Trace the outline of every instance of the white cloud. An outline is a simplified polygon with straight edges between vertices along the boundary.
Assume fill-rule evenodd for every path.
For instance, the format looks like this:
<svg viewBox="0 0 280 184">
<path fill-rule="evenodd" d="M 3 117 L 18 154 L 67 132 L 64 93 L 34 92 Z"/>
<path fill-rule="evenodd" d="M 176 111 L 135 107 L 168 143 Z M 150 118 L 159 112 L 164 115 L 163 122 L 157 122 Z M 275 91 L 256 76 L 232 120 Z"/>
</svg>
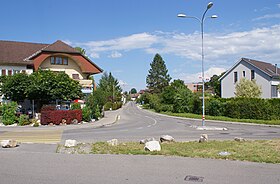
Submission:
<svg viewBox="0 0 280 184">
<path fill-rule="evenodd" d="M 198 73 L 190 74 L 186 73 L 182 73 L 178 75 L 178 79 L 179 77 L 182 81 L 183 79 L 185 83 L 200 82 L 202 81 L 202 73 L 200 72 Z M 209 80 L 213 75 L 219 75 L 227 70 L 223 68 L 213 67 L 212 67 L 210 68 L 204 72 L 205 78 L 205 80 Z"/>
<path fill-rule="evenodd" d="M 112 58 L 117 58 L 122 57 L 122 54 L 120 52 L 114 51 L 111 53 L 112 54 L 107 57 Z"/>
<path fill-rule="evenodd" d="M 208 33 L 204 34 L 204 44 L 205 62 L 209 64 L 221 64 L 224 66 L 242 57 L 245 57 L 262 60 L 270 62 L 274 62 L 279 61 L 280 55 L 280 25 L 273 25 L 275 26 L 260 28 L 256 28 L 248 31 L 238 32 L 233 32 L 228 34 L 214 33 Z M 189 34 L 174 32 L 156 32 L 152 33 L 144 33 L 134 34 L 114 39 L 102 41 L 92 41 L 84 43 L 73 44 L 85 48 L 90 57 L 99 58 L 104 54 L 108 56 L 109 55 L 113 58 L 122 56 L 121 52 L 127 52 L 133 50 L 141 50 L 151 54 L 157 53 L 174 55 L 186 58 L 193 61 L 201 61 L 201 36 L 199 32 Z"/>
<path fill-rule="evenodd" d="M 274 18 L 279 19 L 280 18 L 280 14 L 269 14 L 253 19 L 253 21 L 257 21 L 266 19 L 270 19 Z"/>
</svg>

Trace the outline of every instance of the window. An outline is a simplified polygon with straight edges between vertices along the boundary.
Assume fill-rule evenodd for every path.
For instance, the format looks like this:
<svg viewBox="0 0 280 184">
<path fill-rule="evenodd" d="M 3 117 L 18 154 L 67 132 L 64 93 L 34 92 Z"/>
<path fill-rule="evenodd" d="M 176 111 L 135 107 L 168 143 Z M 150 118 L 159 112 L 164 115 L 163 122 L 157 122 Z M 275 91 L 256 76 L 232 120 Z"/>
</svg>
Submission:
<svg viewBox="0 0 280 184">
<path fill-rule="evenodd" d="M 68 58 L 66 57 L 59 57 L 55 56 L 54 58 L 54 56 L 50 58 L 50 63 L 53 65 L 68 65 Z"/>
<path fill-rule="evenodd" d="M 8 70 L 8 76 L 11 76 L 12 74 L 12 70 Z"/>
<path fill-rule="evenodd" d="M 2 76 L 6 76 L 6 70 L 4 69 L 2 69 Z"/>
<path fill-rule="evenodd" d="M 251 80 L 255 79 L 255 71 L 253 70 L 251 70 Z"/>
<path fill-rule="evenodd" d="M 50 60 L 51 64 L 55 64 L 55 57 L 51 57 Z"/>
<path fill-rule="evenodd" d="M 72 78 L 75 79 L 79 79 L 79 74 L 72 74 Z"/>
<path fill-rule="evenodd" d="M 68 65 L 68 58 L 64 57 L 63 60 L 63 65 Z"/>
<path fill-rule="evenodd" d="M 246 74 L 244 70 L 243 73 L 243 77 L 246 77 Z"/>
<path fill-rule="evenodd" d="M 238 73 L 236 72 L 234 72 L 234 82 L 235 84 L 238 80 Z"/>
<path fill-rule="evenodd" d="M 55 60 L 55 64 L 60 65 L 62 65 L 62 58 L 60 57 L 56 57 Z"/>
<path fill-rule="evenodd" d="M 24 70 L 20 71 L 24 74 L 26 73 L 26 70 Z"/>
<path fill-rule="evenodd" d="M 271 87 L 271 97 L 273 98 L 277 98 L 278 96 L 277 86 L 273 85 Z"/>
</svg>

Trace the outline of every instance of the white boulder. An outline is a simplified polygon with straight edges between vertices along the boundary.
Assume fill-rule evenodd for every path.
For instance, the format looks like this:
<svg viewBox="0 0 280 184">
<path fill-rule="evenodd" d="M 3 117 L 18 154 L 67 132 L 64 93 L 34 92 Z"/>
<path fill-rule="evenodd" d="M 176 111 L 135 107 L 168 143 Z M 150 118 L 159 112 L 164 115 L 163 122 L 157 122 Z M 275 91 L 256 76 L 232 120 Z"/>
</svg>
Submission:
<svg viewBox="0 0 280 184">
<path fill-rule="evenodd" d="M 15 140 L 2 140 L 1 142 L 1 146 L 4 148 L 13 148 L 18 146 L 17 141 Z"/>
<path fill-rule="evenodd" d="M 204 142 L 208 142 L 208 135 L 206 134 L 201 134 L 201 136 L 199 140 L 199 143 Z"/>
<path fill-rule="evenodd" d="M 75 147 L 77 144 L 77 142 L 78 141 L 69 139 L 65 141 L 65 147 Z"/>
<path fill-rule="evenodd" d="M 161 147 L 159 141 L 150 141 L 146 143 L 145 142 L 145 147 L 143 148 L 147 151 L 161 151 Z"/>
<path fill-rule="evenodd" d="M 175 140 L 172 136 L 168 135 L 164 135 L 160 137 L 160 142 L 174 142 Z"/>
<path fill-rule="evenodd" d="M 118 144 L 118 140 L 116 139 L 110 139 L 112 140 L 108 140 L 107 143 L 112 146 L 117 146 Z"/>
</svg>

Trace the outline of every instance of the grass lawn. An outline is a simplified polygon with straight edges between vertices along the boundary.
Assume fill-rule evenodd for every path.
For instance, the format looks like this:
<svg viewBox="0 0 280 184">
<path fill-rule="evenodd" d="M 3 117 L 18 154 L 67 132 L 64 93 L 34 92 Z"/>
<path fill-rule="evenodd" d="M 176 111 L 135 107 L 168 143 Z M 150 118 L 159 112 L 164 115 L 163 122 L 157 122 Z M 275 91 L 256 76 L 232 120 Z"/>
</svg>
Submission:
<svg viewBox="0 0 280 184">
<path fill-rule="evenodd" d="M 243 142 L 231 141 L 211 141 L 202 143 L 194 142 L 177 142 L 171 143 L 161 144 L 162 150 L 158 152 L 150 152 L 144 150 L 144 145 L 135 142 L 121 143 L 117 146 L 111 146 L 104 142 L 98 142 L 93 144 L 89 144 L 90 149 L 88 153 L 93 154 L 121 154 L 144 155 L 155 155 L 176 156 L 200 158 L 224 159 L 246 161 L 256 162 L 275 163 L 280 163 L 280 139 L 273 140 L 267 140 L 247 141 Z M 231 154 L 227 156 L 220 156 L 219 153 L 221 152 L 228 152 Z M 81 149 L 78 147 L 83 146 L 84 148 L 84 144 L 80 144 L 74 149 Z M 57 152 L 62 148 L 61 145 Z M 63 147 L 63 149 L 69 149 L 64 147 Z M 82 151 L 81 153 L 86 153 Z"/>
<path fill-rule="evenodd" d="M 264 120 L 246 119 L 238 119 L 232 118 L 221 116 L 212 116 L 206 115 L 206 120 L 217 120 L 222 121 L 237 122 L 252 123 L 261 124 L 276 125 L 280 125 L 280 120 Z M 187 113 L 179 113 L 165 112 L 161 112 L 161 114 L 169 115 L 172 116 L 181 117 L 197 119 L 201 119 L 201 117 L 202 115 Z"/>
</svg>

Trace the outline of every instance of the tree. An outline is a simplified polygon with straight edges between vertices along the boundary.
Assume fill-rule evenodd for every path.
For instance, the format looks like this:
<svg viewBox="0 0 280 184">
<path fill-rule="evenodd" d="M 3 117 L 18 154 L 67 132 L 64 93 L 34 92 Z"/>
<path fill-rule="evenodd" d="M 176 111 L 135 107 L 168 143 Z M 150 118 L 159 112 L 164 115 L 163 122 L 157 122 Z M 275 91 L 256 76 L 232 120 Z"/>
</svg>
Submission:
<svg viewBox="0 0 280 184">
<path fill-rule="evenodd" d="M 30 80 L 27 74 L 19 73 L 16 74 L 12 76 L 2 76 L 1 81 L 1 94 L 5 96 L 6 98 L 11 100 L 14 101 L 21 101 L 27 98 L 27 92 L 26 90 L 27 88 L 30 84 Z"/>
<path fill-rule="evenodd" d="M 113 102 L 122 100 L 121 99 L 121 94 L 122 90 L 117 79 L 115 79 L 111 73 L 110 71 L 109 75 L 105 72 L 102 76 L 99 82 L 99 84 L 98 88 L 100 88 L 100 90 L 104 92 L 108 99 L 109 100 Z"/>
<path fill-rule="evenodd" d="M 171 79 L 171 78 L 168 73 L 165 63 L 161 56 L 158 54 L 156 54 L 151 64 L 150 63 L 151 68 L 146 78 L 147 87 L 154 93 L 161 93 L 166 86 L 168 86 Z"/>
<path fill-rule="evenodd" d="M 167 104 L 172 104 L 173 106 L 173 112 L 181 112 L 179 113 L 185 112 L 189 112 L 190 110 L 190 105 L 192 98 L 192 92 L 185 86 L 184 81 L 180 80 L 174 80 L 171 84 L 171 85 L 165 88 L 164 89 L 161 95 L 162 103 Z"/>
<path fill-rule="evenodd" d="M 35 72 L 30 75 L 22 74 L 16 74 L 12 76 L 7 76 L 1 79 L 1 93 L 8 99 L 15 101 L 22 101 L 26 99 L 34 100 L 38 100 L 42 102 L 46 102 L 53 101 L 57 99 L 62 100 L 71 100 L 79 98 L 83 95 L 81 91 L 81 87 L 78 81 L 71 79 L 66 73 L 62 72 L 55 73 L 49 70 L 40 70 Z"/>
<path fill-rule="evenodd" d="M 81 87 L 78 81 L 76 81 L 72 79 L 64 72 L 60 72 L 56 73 L 49 70 L 40 70 L 38 71 L 33 73 L 29 76 L 30 80 L 30 83 L 26 90 L 27 90 L 27 95 L 28 99 L 40 100 L 45 102 L 57 100 L 57 99 L 62 100 L 72 100 L 83 97 L 82 96 Z"/>
<path fill-rule="evenodd" d="M 219 75 L 213 75 L 210 79 L 210 81 L 205 83 L 206 88 L 213 91 L 216 96 L 221 97 L 221 84 L 219 80 L 220 78 L 225 72 L 222 73 L 222 74 L 218 76 Z"/>
<path fill-rule="evenodd" d="M 86 50 L 80 47 L 75 47 L 75 49 L 81 53 L 81 54 L 86 55 Z"/>
<path fill-rule="evenodd" d="M 130 94 L 136 94 L 137 92 L 138 91 L 134 88 L 132 88 L 130 92 Z"/>
<path fill-rule="evenodd" d="M 261 89 L 261 87 L 257 85 L 255 80 L 252 80 L 252 81 L 245 78 L 242 78 L 238 84 L 237 84 L 235 88 L 236 92 L 235 93 L 236 97 L 254 98 L 260 98 L 261 94 L 262 94 Z"/>
</svg>

